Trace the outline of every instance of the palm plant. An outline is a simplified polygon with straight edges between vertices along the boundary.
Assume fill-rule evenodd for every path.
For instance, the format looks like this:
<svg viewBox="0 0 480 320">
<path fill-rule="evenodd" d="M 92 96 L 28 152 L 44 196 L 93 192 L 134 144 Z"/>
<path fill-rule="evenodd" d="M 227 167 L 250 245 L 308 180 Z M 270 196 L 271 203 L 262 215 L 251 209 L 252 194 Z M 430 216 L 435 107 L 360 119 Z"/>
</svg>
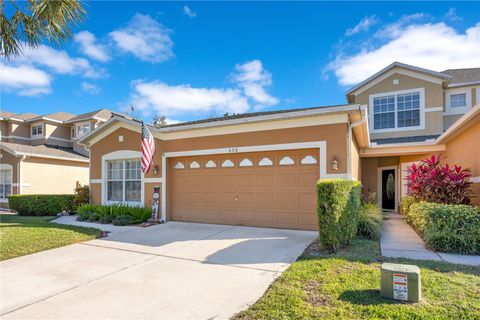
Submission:
<svg viewBox="0 0 480 320">
<path fill-rule="evenodd" d="M 35 48 L 44 40 L 57 45 L 71 37 L 72 33 L 71 25 L 76 25 L 82 21 L 86 13 L 83 0 L 28 0 L 25 2 L 18 3 L 14 0 L 5 1 L 0 0 L 0 28 L 1 32 L 0 37 L 0 54 L 7 59 L 18 56 L 22 53 L 22 46 L 24 45 Z"/>
</svg>

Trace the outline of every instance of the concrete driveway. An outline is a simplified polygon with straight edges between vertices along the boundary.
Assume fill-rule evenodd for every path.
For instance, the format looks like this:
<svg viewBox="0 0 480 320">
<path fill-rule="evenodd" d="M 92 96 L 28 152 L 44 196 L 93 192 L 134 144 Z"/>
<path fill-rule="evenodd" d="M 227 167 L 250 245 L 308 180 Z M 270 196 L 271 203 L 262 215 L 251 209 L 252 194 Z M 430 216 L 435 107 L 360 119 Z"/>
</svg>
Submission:
<svg viewBox="0 0 480 320">
<path fill-rule="evenodd" d="M 81 319 L 117 318 L 130 319 L 136 318 L 187 319 L 225 319 L 246 308 L 260 298 L 273 280 L 293 262 L 316 236 L 317 232 L 170 222 L 166 224 L 147 228 L 140 228 L 105 238 L 59 248 L 5 261 L 0 263 L 0 313 L 2 318 Z"/>
</svg>

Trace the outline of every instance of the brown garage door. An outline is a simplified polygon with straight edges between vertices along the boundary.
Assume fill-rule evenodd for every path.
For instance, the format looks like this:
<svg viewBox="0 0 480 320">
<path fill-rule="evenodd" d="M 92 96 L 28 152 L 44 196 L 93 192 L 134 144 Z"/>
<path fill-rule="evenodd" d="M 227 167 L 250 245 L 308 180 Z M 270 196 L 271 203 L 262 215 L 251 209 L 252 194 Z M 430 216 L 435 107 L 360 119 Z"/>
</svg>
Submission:
<svg viewBox="0 0 480 320">
<path fill-rule="evenodd" d="M 318 219 L 316 213 L 316 182 L 319 178 L 318 149 L 300 150 L 218 155 L 173 158 L 170 162 L 172 177 L 172 220 L 197 222 L 299 229 L 314 230 L 318 229 Z"/>
</svg>

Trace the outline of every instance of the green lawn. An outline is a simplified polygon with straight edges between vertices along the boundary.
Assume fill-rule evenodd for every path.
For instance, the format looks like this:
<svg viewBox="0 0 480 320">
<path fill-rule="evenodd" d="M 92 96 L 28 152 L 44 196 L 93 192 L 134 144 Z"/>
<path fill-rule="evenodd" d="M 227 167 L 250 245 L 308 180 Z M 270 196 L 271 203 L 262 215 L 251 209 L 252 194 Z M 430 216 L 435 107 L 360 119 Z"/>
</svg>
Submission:
<svg viewBox="0 0 480 320">
<path fill-rule="evenodd" d="M 97 229 L 55 224 L 49 222 L 55 217 L 33 217 L 19 216 L 0 214 L 0 260 L 4 260 L 41 251 L 92 239 L 94 239 L 100 235 L 101 231 Z"/>
<path fill-rule="evenodd" d="M 368 240 L 357 240 L 347 249 L 332 255 L 322 254 L 316 242 L 275 281 L 261 299 L 247 310 L 237 315 L 234 319 L 404 319 L 480 319 L 480 268 L 470 267 L 437 262 L 382 258 L 379 253 L 379 243 Z M 380 281 L 380 264 L 387 261 L 417 265 L 421 268 L 423 300 L 419 303 L 398 303 L 388 299 L 381 298 L 379 293 Z"/>
</svg>

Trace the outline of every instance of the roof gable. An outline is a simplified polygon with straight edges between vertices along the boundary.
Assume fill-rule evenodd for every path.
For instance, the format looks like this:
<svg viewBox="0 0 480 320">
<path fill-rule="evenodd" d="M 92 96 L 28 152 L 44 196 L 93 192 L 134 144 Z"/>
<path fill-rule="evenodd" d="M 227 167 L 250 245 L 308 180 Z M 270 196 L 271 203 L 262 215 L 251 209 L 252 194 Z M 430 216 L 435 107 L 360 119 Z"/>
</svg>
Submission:
<svg viewBox="0 0 480 320">
<path fill-rule="evenodd" d="M 380 82 L 395 72 L 409 76 L 436 83 L 441 83 L 444 81 L 448 81 L 452 79 L 452 76 L 439 72 L 427 69 L 421 68 L 398 62 L 395 62 L 391 64 L 350 89 L 346 92 L 346 96 L 360 93 Z"/>
</svg>

